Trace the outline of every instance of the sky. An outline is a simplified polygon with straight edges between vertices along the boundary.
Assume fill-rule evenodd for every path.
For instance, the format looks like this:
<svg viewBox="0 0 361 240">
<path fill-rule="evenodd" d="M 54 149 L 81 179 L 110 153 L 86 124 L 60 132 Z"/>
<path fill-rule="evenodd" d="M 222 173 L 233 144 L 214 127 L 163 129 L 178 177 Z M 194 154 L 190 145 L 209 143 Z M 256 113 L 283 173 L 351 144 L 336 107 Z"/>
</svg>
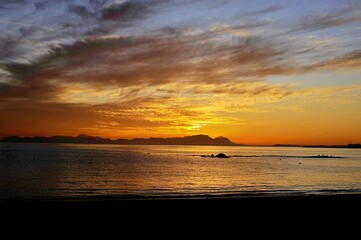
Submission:
<svg viewBox="0 0 361 240">
<path fill-rule="evenodd" d="M 170 137 L 201 134 L 207 134 L 213 137 L 224 136 L 240 144 L 345 144 L 361 142 L 361 2 L 344 0 L 218 0 L 61 0 L 0 0 L 0 137 L 13 136 L 94 135 L 113 139 L 143 137 Z"/>
</svg>

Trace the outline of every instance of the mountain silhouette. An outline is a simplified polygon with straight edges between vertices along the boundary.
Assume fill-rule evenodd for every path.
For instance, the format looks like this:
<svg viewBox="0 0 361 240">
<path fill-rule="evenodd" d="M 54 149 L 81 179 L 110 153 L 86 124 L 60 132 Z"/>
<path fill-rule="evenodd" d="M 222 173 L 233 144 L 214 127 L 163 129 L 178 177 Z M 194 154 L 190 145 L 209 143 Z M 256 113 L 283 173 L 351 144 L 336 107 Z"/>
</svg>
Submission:
<svg viewBox="0 0 361 240">
<path fill-rule="evenodd" d="M 63 136 L 41 137 L 18 137 L 16 136 L 6 137 L 1 140 L 1 142 L 18 142 L 49 143 L 70 143 L 93 144 L 118 144 L 141 145 L 195 145 L 218 146 L 237 146 L 238 144 L 234 143 L 227 138 L 223 137 L 212 138 L 207 135 L 197 135 L 181 137 L 169 138 L 145 138 L 123 139 L 112 140 L 108 138 L 103 138 L 95 136 L 90 136 L 85 134 L 81 134 L 76 137 L 70 136 Z"/>
</svg>

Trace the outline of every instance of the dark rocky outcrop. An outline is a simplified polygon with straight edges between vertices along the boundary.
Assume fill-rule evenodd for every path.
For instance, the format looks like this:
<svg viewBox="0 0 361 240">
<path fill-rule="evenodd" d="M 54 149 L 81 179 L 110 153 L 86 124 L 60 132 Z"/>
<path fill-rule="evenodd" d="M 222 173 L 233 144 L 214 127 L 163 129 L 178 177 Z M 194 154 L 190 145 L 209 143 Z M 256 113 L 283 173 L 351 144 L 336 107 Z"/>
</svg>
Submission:
<svg viewBox="0 0 361 240">
<path fill-rule="evenodd" d="M 218 158 L 228 158 L 228 156 L 223 153 L 220 153 L 215 156 Z"/>
</svg>

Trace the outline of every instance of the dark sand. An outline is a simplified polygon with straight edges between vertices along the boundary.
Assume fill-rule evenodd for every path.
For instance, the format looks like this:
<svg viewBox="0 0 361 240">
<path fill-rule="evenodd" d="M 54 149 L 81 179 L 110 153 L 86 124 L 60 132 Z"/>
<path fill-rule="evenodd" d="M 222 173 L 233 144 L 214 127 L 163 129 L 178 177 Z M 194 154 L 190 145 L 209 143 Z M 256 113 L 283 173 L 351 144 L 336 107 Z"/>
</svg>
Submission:
<svg viewBox="0 0 361 240">
<path fill-rule="evenodd" d="M 245 236 L 246 233 L 255 236 L 289 236 L 293 237 L 302 233 L 308 236 L 314 236 L 314 231 L 323 234 L 332 234 L 336 231 L 344 233 L 358 232 L 361 213 L 361 194 L 339 194 L 332 195 L 252 197 L 239 196 L 219 198 L 151 199 L 80 199 L 58 200 L 54 199 L 40 200 L 9 200 L 0 202 L 1 216 L 4 230 L 14 229 L 10 234 L 35 232 L 48 233 L 53 237 L 65 233 L 65 237 L 73 236 L 74 231 L 82 236 L 86 235 L 93 237 L 94 232 L 103 235 L 111 232 L 111 237 L 115 236 L 119 238 L 129 235 L 143 236 L 147 237 L 153 236 L 158 238 L 159 234 L 167 237 L 174 236 L 185 238 L 197 234 L 213 237 L 216 232 L 225 238 L 224 234 L 230 234 L 230 237 L 237 236 Z"/>
<path fill-rule="evenodd" d="M 0 212 L 28 214 L 40 213 L 49 214 L 64 214 L 75 213 L 91 215 L 94 214 L 106 214 L 139 215 L 160 214 L 164 215 L 177 214 L 185 215 L 202 214 L 210 215 L 215 214 L 230 214 L 234 215 L 241 214 L 251 215 L 255 213 L 266 214 L 281 213 L 290 214 L 331 214 L 335 213 L 340 214 L 351 214 L 353 215 L 361 213 L 361 194 L 334 194 L 330 195 L 310 195 L 288 196 L 262 196 L 250 197 L 246 196 L 216 197 L 207 198 L 203 197 L 181 198 L 160 198 L 118 199 L 114 198 L 106 199 L 102 198 L 80 199 L 37 199 L 15 200 L 4 200 L 0 202 Z"/>
</svg>

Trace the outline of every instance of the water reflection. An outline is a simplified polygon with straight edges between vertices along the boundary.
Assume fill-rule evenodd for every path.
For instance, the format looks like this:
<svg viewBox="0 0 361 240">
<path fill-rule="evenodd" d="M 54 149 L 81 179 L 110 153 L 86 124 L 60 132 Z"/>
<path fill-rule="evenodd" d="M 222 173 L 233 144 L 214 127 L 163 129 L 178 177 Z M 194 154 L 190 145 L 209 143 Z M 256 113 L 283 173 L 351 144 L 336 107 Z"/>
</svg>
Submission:
<svg viewBox="0 0 361 240">
<path fill-rule="evenodd" d="M 268 147 L 222 147 L 190 146 L 140 146 L 106 145 L 48 144 L 30 144 L 9 143 L 0 145 L 0 166 L 1 198 L 18 197 L 55 197 L 113 195 L 122 196 L 155 196 L 227 194 L 233 194 L 258 192 L 277 193 L 287 191 L 315 192 L 326 190 L 341 190 L 358 191 L 361 187 L 361 154 L 358 150 L 342 149 L 316 149 Z M 229 155 L 236 155 L 255 156 L 251 157 L 217 159 L 200 157 L 199 154 L 209 154 L 223 152 Z M 314 159 L 301 157 L 317 154 L 323 154 L 346 157 L 341 159 Z M 274 155 L 286 157 L 260 157 Z"/>
</svg>

